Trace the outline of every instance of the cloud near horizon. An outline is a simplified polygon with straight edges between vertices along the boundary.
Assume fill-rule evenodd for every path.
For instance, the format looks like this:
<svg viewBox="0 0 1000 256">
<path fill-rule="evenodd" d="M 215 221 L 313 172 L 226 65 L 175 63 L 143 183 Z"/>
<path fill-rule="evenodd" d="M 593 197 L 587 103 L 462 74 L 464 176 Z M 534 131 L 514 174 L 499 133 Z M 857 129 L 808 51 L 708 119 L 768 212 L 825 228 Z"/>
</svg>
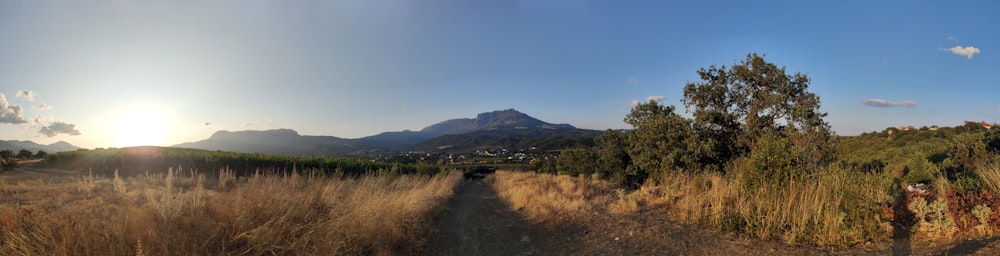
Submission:
<svg viewBox="0 0 1000 256">
<path fill-rule="evenodd" d="M 646 102 L 653 101 L 654 101 L 658 102 L 663 100 L 667 98 L 666 97 L 661 95 L 653 95 L 655 96 L 651 96 L 647 97 Z M 631 108 L 637 107 L 636 106 L 643 102 L 639 100 L 631 100 L 627 105 Z"/>
<path fill-rule="evenodd" d="M 975 54 L 979 54 L 981 49 L 971 46 L 964 47 L 960 46 L 954 46 L 954 47 L 946 49 L 942 49 L 948 51 L 949 51 L 954 54 L 967 57 L 968 59 L 972 59 Z"/>
<path fill-rule="evenodd" d="M 39 129 L 39 133 L 48 137 L 52 137 L 56 136 L 60 134 L 77 135 L 81 135 L 81 133 L 76 129 L 74 124 L 65 123 L 65 122 L 56 121 L 51 124 L 47 126 L 43 126 Z"/>
<path fill-rule="evenodd" d="M 868 106 L 884 108 L 900 107 L 904 107 L 913 108 L 917 107 L 917 103 L 912 100 L 905 100 L 896 102 L 883 99 L 875 98 L 870 99 L 866 99 L 861 103 Z"/>
<path fill-rule="evenodd" d="M 23 116 L 23 109 L 19 106 L 10 105 L 3 93 L 0 93 L 0 124 L 22 124 L 27 122 Z"/>
<path fill-rule="evenodd" d="M 33 101 L 34 99 L 35 94 L 33 91 L 29 90 L 21 90 L 16 92 L 16 97 L 21 98 L 23 98 L 29 101 Z"/>
</svg>

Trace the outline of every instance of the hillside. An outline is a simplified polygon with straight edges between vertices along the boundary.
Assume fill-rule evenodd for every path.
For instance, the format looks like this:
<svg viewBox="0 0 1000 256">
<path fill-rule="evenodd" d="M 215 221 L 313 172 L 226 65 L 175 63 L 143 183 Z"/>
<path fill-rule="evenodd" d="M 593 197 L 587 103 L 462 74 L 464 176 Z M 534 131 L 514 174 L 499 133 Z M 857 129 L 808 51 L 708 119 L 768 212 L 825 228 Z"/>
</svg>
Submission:
<svg viewBox="0 0 1000 256">
<path fill-rule="evenodd" d="M 206 140 L 178 144 L 173 147 L 242 152 L 252 152 L 285 155 L 347 155 L 375 151 L 435 150 L 441 148 L 450 148 L 450 150 L 472 150 L 485 147 L 502 147 L 506 148 L 529 147 L 538 147 L 553 149 L 593 144 L 593 138 L 600 132 L 578 129 L 568 124 L 554 124 L 542 121 L 513 109 L 480 113 L 474 118 L 462 118 L 446 120 L 426 127 L 419 131 L 384 132 L 376 135 L 355 139 L 349 139 L 331 136 L 304 136 L 291 129 L 283 129 L 260 131 L 218 131 Z"/>
<path fill-rule="evenodd" d="M 594 138 L 603 133 L 595 130 L 571 129 L 529 128 L 523 129 L 483 130 L 462 134 L 444 135 L 419 144 L 414 147 L 415 150 L 430 151 L 437 150 L 460 151 L 470 151 L 480 149 L 504 148 L 509 149 L 525 149 L 534 148 L 538 150 L 552 150 L 581 147 L 590 147 L 594 145 Z"/>
<path fill-rule="evenodd" d="M 40 144 L 30 141 L 25 140 L 25 141 L 10 140 L 6 141 L 0 140 L 0 150 L 9 150 L 16 152 L 23 149 L 34 152 L 38 152 L 40 150 L 50 153 L 65 151 L 70 151 L 79 149 L 80 148 L 64 141 L 61 141 L 47 145 Z"/>
</svg>

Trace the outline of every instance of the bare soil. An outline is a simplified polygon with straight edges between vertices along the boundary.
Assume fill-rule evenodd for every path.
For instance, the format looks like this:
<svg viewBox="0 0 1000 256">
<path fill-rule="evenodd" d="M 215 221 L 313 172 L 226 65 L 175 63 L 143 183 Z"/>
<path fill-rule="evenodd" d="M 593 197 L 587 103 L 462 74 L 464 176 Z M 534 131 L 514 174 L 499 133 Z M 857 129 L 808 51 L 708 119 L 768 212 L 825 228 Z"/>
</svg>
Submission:
<svg viewBox="0 0 1000 256">
<path fill-rule="evenodd" d="M 565 216 L 560 220 L 537 222 L 526 219 L 523 214 L 513 210 L 499 198 L 490 185 L 478 180 L 471 180 L 463 183 L 437 220 L 431 255 L 1000 255 L 1000 236 L 987 239 L 954 241 L 947 243 L 932 243 L 913 241 L 904 236 L 896 237 L 891 244 L 872 244 L 844 247 L 796 246 L 777 241 L 743 238 L 693 225 L 681 224 L 668 220 L 664 212 L 645 211 L 623 215 L 609 215 Z"/>
</svg>

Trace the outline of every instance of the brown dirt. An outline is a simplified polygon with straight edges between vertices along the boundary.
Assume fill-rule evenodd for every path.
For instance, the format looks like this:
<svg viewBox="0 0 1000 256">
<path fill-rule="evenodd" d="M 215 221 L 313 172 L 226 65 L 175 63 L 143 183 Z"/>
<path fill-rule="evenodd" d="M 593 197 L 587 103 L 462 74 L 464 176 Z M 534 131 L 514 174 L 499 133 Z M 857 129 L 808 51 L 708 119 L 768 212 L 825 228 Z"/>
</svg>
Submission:
<svg viewBox="0 0 1000 256">
<path fill-rule="evenodd" d="M 463 183 L 437 220 L 436 233 L 431 250 L 431 255 L 1000 255 L 1000 237 L 985 239 L 956 241 L 948 243 L 932 243 L 912 241 L 907 237 L 898 237 L 890 244 L 873 244 L 850 247 L 829 247 L 788 245 L 782 242 L 743 238 L 693 225 L 681 224 L 668 220 L 664 212 L 644 211 L 621 215 L 616 214 L 579 216 L 564 216 L 559 220 L 536 222 L 526 219 L 525 215 L 513 210 L 497 196 L 496 191 L 483 181 L 476 180 Z"/>
</svg>

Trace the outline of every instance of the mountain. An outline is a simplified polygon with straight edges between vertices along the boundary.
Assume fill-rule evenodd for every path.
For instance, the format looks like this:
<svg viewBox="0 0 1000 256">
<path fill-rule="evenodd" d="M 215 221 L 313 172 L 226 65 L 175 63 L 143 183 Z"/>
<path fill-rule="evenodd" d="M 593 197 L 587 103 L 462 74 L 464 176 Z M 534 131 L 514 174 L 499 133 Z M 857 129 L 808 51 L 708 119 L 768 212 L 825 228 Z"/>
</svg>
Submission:
<svg viewBox="0 0 1000 256">
<path fill-rule="evenodd" d="M 12 140 L 6 141 L 0 140 L 0 150 L 10 150 L 16 153 L 22 149 L 28 150 L 35 153 L 40 150 L 44 151 L 48 153 L 52 153 L 64 151 L 71 151 L 79 149 L 79 147 L 70 144 L 64 141 L 60 141 L 52 144 L 46 145 L 40 144 L 30 141 L 22 141 Z"/>
<path fill-rule="evenodd" d="M 533 128 L 564 129 L 576 129 L 572 125 L 566 124 L 551 124 L 537 119 L 513 109 L 481 113 L 474 119 L 463 118 L 447 120 L 427 127 L 421 130 L 422 133 L 434 134 L 436 135 L 459 134 L 467 133 L 482 130 L 525 129 Z"/>
<path fill-rule="evenodd" d="M 304 136 L 291 129 L 274 129 L 276 130 L 252 131 L 218 131 L 207 139 L 199 141 L 177 144 L 172 147 L 190 148 L 239 152 L 262 153 L 284 155 L 347 155 L 366 148 L 359 141 L 329 136 Z"/>
<path fill-rule="evenodd" d="M 476 118 L 462 118 L 443 121 L 426 127 L 419 131 L 409 131 L 385 132 L 375 135 L 357 139 L 348 139 L 330 136 L 304 136 L 291 129 L 283 129 L 259 131 L 219 131 L 204 140 L 173 145 L 177 147 L 242 152 L 251 152 L 286 155 L 346 155 L 374 151 L 435 150 L 445 148 L 465 150 L 486 147 L 507 147 L 511 148 L 528 145 L 528 147 L 566 147 L 593 144 L 593 137 L 600 133 L 596 131 L 578 129 L 568 124 L 551 124 L 512 109 L 477 114 Z"/>
</svg>

